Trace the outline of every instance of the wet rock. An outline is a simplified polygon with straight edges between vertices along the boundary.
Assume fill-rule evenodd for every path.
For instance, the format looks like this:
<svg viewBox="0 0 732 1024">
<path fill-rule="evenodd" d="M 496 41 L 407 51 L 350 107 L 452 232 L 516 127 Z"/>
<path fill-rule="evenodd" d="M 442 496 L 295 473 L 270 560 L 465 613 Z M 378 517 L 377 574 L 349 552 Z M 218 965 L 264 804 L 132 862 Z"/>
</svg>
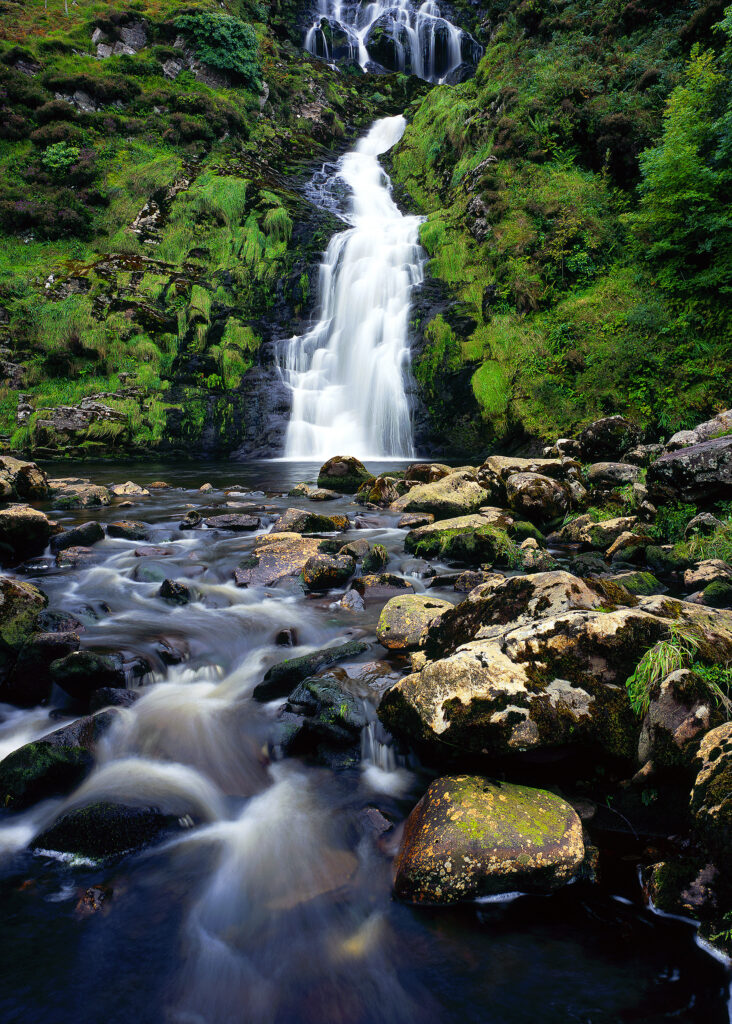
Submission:
<svg viewBox="0 0 732 1024">
<path fill-rule="evenodd" d="M 433 523 L 435 519 L 434 515 L 426 513 L 409 513 L 400 517 L 397 523 L 398 528 L 412 529 Z"/>
<path fill-rule="evenodd" d="M 195 510 L 190 510 L 184 516 L 179 525 L 179 529 L 184 530 L 194 529 L 201 525 L 203 518 L 199 512 Z"/>
<path fill-rule="evenodd" d="M 103 687 L 120 688 L 125 687 L 125 676 L 121 657 L 114 655 L 105 655 L 87 650 L 82 650 L 70 654 L 51 664 L 51 674 L 53 682 L 72 697 L 83 701 L 88 700 L 92 691 Z"/>
<path fill-rule="evenodd" d="M 392 503 L 391 509 L 407 513 L 432 513 L 437 520 L 473 513 L 490 502 L 490 494 L 478 482 L 474 474 L 466 472 L 452 472 L 435 482 L 427 484 L 419 484 Z"/>
<path fill-rule="evenodd" d="M 100 523 L 91 521 L 65 531 L 52 537 L 50 541 L 50 549 L 54 554 L 71 547 L 83 546 L 88 547 L 104 539 L 104 530 Z"/>
<path fill-rule="evenodd" d="M 590 460 L 605 458 L 618 458 L 631 448 L 637 444 L 641 436 L 638 428 L 628 420 L 618 414 L 610 417 L 605 417 L 591 423 L 583 429 L 578 438 L 582 455 L 585 459 Z"/>
<path fill-rule="evenodd" d="M 720 724 L 722 716 L 721 710 L 714 705 L 700 679 L 690 669 L 679 669 L 666 677 L 656 688 L 651 697 L 648 711 L 644 717 L 638 747 L 638 762 L 645 766 L 649 761 L 654 770 L 686 766 L 690 764 L 698 748 L 702 736 L 714 725 Z"/>
<path fill-rule="evenodd" d="M 645 890 L 654 907 L 662 912 L 699 920 L 707 919 L 714 914 L 717 906 L 717 893 L 719 878 L 719 871 L 713 864 L 700 862 L 695 858 L 683 858 L 673 861 L 664 861 L 651 865 L 644 870 L 643 875 Z"/>
<path fill-rule="evenodd" d="M 343 532 L 349 528 L 349 521 L 345 515 L 336 515 L 326 516 L 303 510 L 291 508 L 286 510 L 275 522 L 270 533 L 285 533 L 308 534 Z"/>
<path fill-rule="evenodd" d="M 708 559 L 698 563 L 692 568 L 687 569 L 684 573 L 684 584 L 687 589 L 692 590 L 705 587 L 712 583 L 719 581 L 732 582 L 732 567 L 720 559 Z"/>
<path fill-rule="evenodd" d="M 505 578 L 504 574 L 498 572 L 494 572 L 481 570 L 467 570 L 458 574 L 453 584 L 453 588 L 456 592 L 468 594 L 479 586 L 485 583 L 491 583 L 496 584 Z"/>
<path fill-rule="evenodd" d="M 364 574 L 369 574 L 378 573 L 379 570 L 385 568 L 389 560 L 389 555 L 387 550 L 382 544 L 375 544 L 364 557 L 362 563 L 362 569 Z"/>
<path fill-rule="evenodd" d="M 664 593 L 667 589 L 651 572 L 643 571 L 628 570 L 607 577 L 608 582 L 619 584 L 632 595 L 651 595 Z"/>
<path fill-rule="evenodd" d="M 432 565 L 424 559 L 412 558 L 404 561 L 400 566 L 400 571 L 402 575 L 419 579 L 427 580 L 432 579 L 437 575 L 436 571 Z"/>
<path fill-rule="evenodd" d="M 419 647 L 423 630 L 437 618 L 453 607 L 449 602 L 421 595 L 408 595 L 391 598 L 381 611 L 377 627 L 377 637 L 380 643 L 388 649 L 397 650 L 415 649 Z"/>
<path fill-rule="evenodd" d="M 240 514 L 224 514 L 207 518 L 203 521 L 207 527 L 211 529 L 217 529 L 235 532 L 250 532 L 259 528 L 261 524 L 260 519 L 256 516 Z"/>
<path fill-rule="evenodd" d="M 206 482 L 198 488 L 200 493 L 209 493 L 214 490 L 213 486 L 210 482 Z"/>
<path fill-rule="evenodd" d="M 691 795 L 690 806 L 696 830 L 710 849 L 723 857 L 727 857 L 732 837 L 732 722 L 728 722 L 708 732 L 702 739 L 695 762 L 698 772 Z"/>
<path fill-rule="evenodd" d="M 158 596 L 177 605 L 187 605 L 192 599 L 191 591 L 185 584 L 166 578 L 161 585 L 158 592 Z"/>
<path fill-rule="evenodd" d="M 47 499 L 50 495 L 50 490 L 46 473 L 34 463 L 13 458 L 9 456 L 0 456 L 0 477 L 5 484 L 3 498 L 18 498 L 33 501 L 39 501 Z"/>
<path fill-rule="evenodd" d="M 82 568 L 87 567 L 95 563 L 102 556 L 91 547 L 73 546 L 58 552 L 55 559 L 57 566 L 64 568 Z"/>
<path fill-rule="evenodd" d="M 676 432 L 669 440 L 666 445 L 666 451 L 673 451 L 703 442 L 732 432 L 732 410 L 726 410 L 711 419 L 700 424 L 692 430 L 684 430 Z"/>
<path fill-rule="evenodd" d="M 351 612 L 360 612 L 364 610 L 365 606 L 364 598 L 355 589 L 349 589 L 343 596 L 339 602 L 340 606 Z"/>
<path fill-rule="evenodd" d="M 732 497 L 732 435 L 705 441 L 680 450 L 666 453 L 649 467 L 646 481 L 650 500 L 655 504 L 676 500 L 687 502 L 710 501 Z"/>
<path fill-rule="evenodd" d="M 51 534 L 51 524 L 47 517 L 41 512 L 27 505 L 14 505 L 9 508 L 0 510 L 0 561 L 5 565 L 16 565 L 20 562 L 43 553 L 49 542 Z"/>
<path fill-rule="evenodd" d="M 400 849 L 394 864 L 394 889 L 396 896 L 413 902 L 450 903 L 510 892 L 550 892 L 572 881 L 578 875 L 584 859 L 582 822 L 572 807 L 553 793 L 472 776 L 453 776 L 435 780 L 407 820 Z"/>
<path fill-rule="evenodd" d="M 147 485 L 149 490 L 157 490 L 170 489 L 171 485 L 167 482 L 163 481 L 153 481 Z"/>
<path fill-rule="evenodd" d="M 37 631 L 39 618 L 48 603 L 46 595 L 32 584 L 5 576 L 0 576 L 0 685 L 4 684 L 13 668 L 21 650 L 32 635 Z"/>
<path fill-rule="evenodd" d="M 82 478 L 56 478 L 48 480 L 52 497 L 57 507 L 70 509 L 106 506 L 110 505 L 112 498 L 108 488 L 94 484 L 89 480 Z"/>
<path fill-rule="evenodd" d="M 124 483 L 111 486 L 110 489 L 111 494 L 116 497 L 140 497 L 149 496 L 149 491 L 145 488 L 132 481 L 128 481 Z"/>
<path fill-rule="evenodd" d="M 571 503 L 568 491 L 561 483 L 547 476 L 530 473 L 516 473 L 506 479 L 506 494 L 509 507 L 520 516 L 538 523 L 548 523 L 564 515 L 570 508 Z"/>
<path fill-rule="evenodd" d="M 325 590 L 344 585 L 355 571 L 355 560 L 347 555 L 336 555 L 318 554 L 309 558 L 302 570 L 303 583 L 308 590 L 315 591 Z"/>
<path fill-rule="evenodd" d="M 310 491 L 306 495 L 309 500 L 318 502 L 325 501 L 330 501 L 339 499 L 342 496 L 338 492 L 325 488 L 318 487 Z"/>
<path fill-rule="evenodd" d="M 288 493 L 290 497 L 308 496 L 311 489 L 308 484 L 301 482 L 292 487 Z"/>
<path fill-rule="evenodd" d="M 319 552 L 320 543 L 317 539 L 304 537 L 296 533 L 271 533 L 256 539 L 253 553 L 233 572 L 236 585 L 241 587 L 254 586 L 271 586 L 291 580 L 299 578 L 308 559 Z"/>
<path fill-rule="evenodd" d="M 600 462 L 590 466 L 587 472 L 587 480 L 592 486 L 603 489 L 626 486 L 636 482 L 640 472 L 639 468 L 630 464 L 618 462 Z"/>
<path fill-rule="evenodd" d="M 406 493 L 408 486 L 403 480 L 390 475 L 380 475 L 372 481 L 368 481 L 361 486 L 355 499 L 359 504 L 374 505 L 381 507 L 387 507 L 398 500 L 400 496 Z"/>
<path fill-rule="evenodd" d="M 296 630 L 292 628 L 288 628 L 278 631 L 273 642 L 278 646 L 292 647 L 298 645 L 298 639 Z"/>
<path fill-rule="evenodd" d="M 320 469 L 317 482 L 318 487 L 332 489 L 341 493 L 355 494 L 364 482 L 373 478 L 362 463 L 358 459 L 348 456 L 335 456 L 326 462 Z"/>
<path fill-rule="evenodd" d="M 110 707 L 126 708 L 131 706 L 143 695 L 142 691 L 118 687 L 100 687 L 92 692 L 89 702 L 89 709 L 92 713 L 99 710 Z"/>
<path fill-rule="evenodd" d="M 135 558 L 161 558 L 170 556 L 175 553 L 173 549 L 155 545 L 149 545 L 145 547 L 135 549 L 134 554 Z"/>
<path fill-rule="evenodd" d="M 149 535 L 147 526 L 143 523 L 138 521 L 124 521 L 111 522 L 107 526 L 107 533 L 109 537 L 131 541 L 142 541 L 147 540 Z"/>
<path fill-rule="evenodd" d="M 52 680 L 50 667 L 53 662 L 77 650 L 80 645 L 80 636 L 74 632 L 34 633 L 22 647 L 10 675 L 0 686 L 0 700 L 22 707 L 31 707 L 49 699 L 52 686 Z"/>
<path fill-rule="evenodd" d="M 435 482 L 450 474 L 452 470 L 449 466 L 437 463 L 415 463 L 409 465 L 405 472 L 405 480 L 426 484 Z"/>
<path fill-rule="evenodd" d="M 337 554 L 347 555 L 358 561 L 364 558 L 370 550 L 370 543 L 364 539 L 359 538 L 344 545 L 338 550 Z"/>
<path fill-rule="evenodd" d="M 100 802 L 69 811 L 33 839 L 31 846 L 36 849 L 45 849 L 70 853 L 94 859 L 102 859 L 139 849 L 181 830 L 181 819 L 174 815 L 162 813 L 159 809 L 152 807 L 137 807 L 108 802 Z"/>
<path fill-rule="evenodd" d="M 94 755 L 98 741 L 108 730 L 116 719 L 116 711 L 107 711 L 80 719 L 14 751 L 0 762 L 0 801 L 3 807 L 18 810 L 28 807 L 39 800 L 71 791 L 89 774 L 94 764 Z"/>
<path fill-rule="evenodd" d="M 259 700 L 270 700 L 287 695 L 298 683 L 324 669 L 339 662 L 357 657 L 369 649 L 369 644 L 360 640 L 353 640 L 336 647 L 322 649 L 300 657 L 286 660 L 271 667 L 265 675 L 263 681 L 253 690 L 253 696 Z"/>
<path fill-rule="evenodd" d="M 405 536 L 405 551 L 426 559 L 443 558 L 474 565 L 493 561 L 497 558 L 499 544 L 508 539 L 505 530 L 513 521 L 511 514 L 500 509 L 486 508 L 470 516 L 463 516 L 445 520 L 413 529 Z"/>
<path fill-rule="evenodd" d="M 412 583 L 400 576 L 389 573 L 380 573 L 376 574 L 366 574 L 356 577 L 352 582 L 351 586 L 366 602 L 371 603 L 385 599 L 406 590 L 413 591 L 414 587 Z"/>
<path fill-rule="evenodd" d="M 341 747 L 352 746 L 360 741 L 360 734 L 367 722 L 363 703 L 341 685 L 341 680 L 337 674 L 333 673 L 304 680 L 288 697 L 286 710 L 304 717 L 300 726 L 290 738 L 286 748 L 288 753 L 294 755 L 313 751 L 321 743 Z"/>
</svg>

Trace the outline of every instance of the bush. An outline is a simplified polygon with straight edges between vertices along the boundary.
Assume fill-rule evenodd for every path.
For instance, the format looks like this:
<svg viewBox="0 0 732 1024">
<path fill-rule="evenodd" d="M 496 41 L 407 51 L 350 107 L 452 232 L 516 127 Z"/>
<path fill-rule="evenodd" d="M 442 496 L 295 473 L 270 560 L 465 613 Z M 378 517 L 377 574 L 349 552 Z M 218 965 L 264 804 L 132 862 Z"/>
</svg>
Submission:
<svg viewBox="0 0 732 1024">
<path fill-rule="evenodd" d="M 259 63 L 257 38 L 251 27 L 228 15 L 201 12 L 182 16 L 176 20 L 175 27 L 190 39 L 199 59 L 208 66 L 226 72 L 233 73 L 254 89 L 261 89 L 261 71 Z"/>
<path fill-rule="evenodd" d="M 47 147 L 41 158 L 42 164 L 50 174 L 56 177 L 62 177 L 80 158 L 80 149 L 65 142 L 59 142 Z"/>
</svg>

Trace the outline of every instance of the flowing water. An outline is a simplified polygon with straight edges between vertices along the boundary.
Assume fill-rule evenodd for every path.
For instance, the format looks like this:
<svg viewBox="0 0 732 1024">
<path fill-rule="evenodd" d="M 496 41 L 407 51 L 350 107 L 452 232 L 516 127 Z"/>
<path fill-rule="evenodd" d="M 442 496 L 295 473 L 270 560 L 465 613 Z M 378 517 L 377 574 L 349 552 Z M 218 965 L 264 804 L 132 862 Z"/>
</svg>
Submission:
<svg viewBox="0 0 732 1024">
<path fill-rule="evenodd" d="M 438 4 L 432 0 L 415 7 L 409 0 L 380 0 L 365 4 L 351 0 L 320 0 L 315 20 L 306 34 L 305 48 L 315 55 L 329 59 L 346 56 L 356 60 L 364 69 L 382 64 L 370 53 L 379 46 L 379 56 L 386 56 L 389 69 L 410 73 L 431 82 L 439 82 L 458 68 L 465 58 L 473 55 L 474 41 L 458 27 L 442 16 Z"/>
<path fill-rule="evenodd" d="M 345 666 L 344 687 L 363 703 L 367 721 L 355 763 L 327 763 L 280 756 L 279 701 L 258 704 L 250 695 L 269 664 L 352 636 L 372 640 L 381 601 L 352 612 L 339 605 L 339 592 L 307 597 L 296 587 L 237 589 L 230 572 L 250 552 L 257 536 L 177 528 L 188 506 L 228 512 L 264 506 L 261 534 L 281 508 L 313 504 L 283 495 L 295 481 L 312 478 L 312 466 L 290 463 L 219 467 L 146 465 L 133 472 L 139 483 L 166 477 L 175 487 L 138 500 L 133 508 L 53 513 L 64 524 L 129 516 L 149 524 L 149 541 L 105 540 L 95 546 L 97 562 L 83 569 L 57 569 L 49 555 L 36 560 L 26 574 L 49 594 L 51 608 L 82 621 L 84 646 L 122 651 L 140 697 L 102 741 L 96 769 L 74 793 L 0 818 L 0 1021 L 27 1024 L 312 1024 L 519 1024 L 541 1020 L 542 1024 L 682 1021 L 701 1024 L 728 1022 L 729 974 L 695 945 L 692 926 L 653 915 L 643 904 L 633 861 L 604 850 L 604 886 L 574 885 L 550 897 L 437 909 L 409 907 L 391 900 L 390 865 L 403 820 L 431 778 L 412 754 L 396 748 L 374 717 L 381 693 L 405 668 L 402 660 L 376 646 Z M 63 810 L 101 799 L 161 807 L 189 826 L 170 840 L 106 864 L 94 864 L 27 848 L 32 837 Z M 421 564 L 405 556 L 396 514 L 365 512 L 344 498 L 317 509 L 348 514 L 353 527 L 343 538 L 383 543 L 389 552 L 389 571 L 403 574 L 422 592 Z M 0 713 L 0 742 L 4 753 L 71 720 L 77 711 L 56 692 L 49 707 Z M 174 608 L 156 596 L 162 576 L 181 580 L 194 590 L 192 604 Z M 110 896 L 99 913 L 84 917 L 76 907 L 89 886 L 103 886 Z M 130 467 L 104 466 L 90 472 L 99 482 L 130 477 Z M 275 642 L 283 628 L 296 631 L 297 647 L 284 649 Z M 455 592 L 438 584 L 434 595 L 456 600 Z M 195 489 L 207 479 L 216 486 L 207 496 Z"/>
<path fill-rule="evenodd" d="M 283 376 L 293 395 L 285 447 L 285 457 L 325 459 L 340 451 L 361 458 L 408 457 L 414 454 L 406 385 L 409 371 L 408 323 L 412 289 L 422 281 L 424 257 L 418 243 L 419 217 L 402 215 L 392 198 L 389 181 L 377 159 L 399 141 L 407 123 L 398 116 L 377 121 L 364 139 L 329 172 L 321 173 L 313 186 L 313 201 L 337 209 L 339 195 L 345 187 L 347 198 L 344 216 L 351 228 L 333 236 L 321 264 L 319 286 L 320 309 L 317 321 L 305 336 L 293 338 L 281 346 L 280 361 Z"/>
</svg>

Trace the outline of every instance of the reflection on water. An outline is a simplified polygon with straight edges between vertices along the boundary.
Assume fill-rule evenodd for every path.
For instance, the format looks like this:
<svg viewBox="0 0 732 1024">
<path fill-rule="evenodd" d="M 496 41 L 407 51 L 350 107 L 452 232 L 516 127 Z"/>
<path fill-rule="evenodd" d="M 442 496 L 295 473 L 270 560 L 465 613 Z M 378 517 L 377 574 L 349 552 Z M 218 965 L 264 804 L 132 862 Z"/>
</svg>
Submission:
<svg viewBox="0 0 732 1024">
<path fill-rule="evenodd" d="M 222 485 L 256 486 L 279 495 L 242 498 L 279 507 L 313 505 L 280 492 L 314 472 L 289 464 L 212 468 L 190 464 L 182 469 L 157 465 L 100 472 L 107 480 L 166 478 L 178 486 L 216 485 L 210 496 L 177 489 L 156 492 L 131 508 L 57 514 L 63 523 L 128 516 L 151 524 L 149 542 L 106 540 L 96 547 L 99 563 L 81 571 L 59 571 L 42 558 L 31 576 L 50 596 L 51 606 L 84 622 L 83 644 L 124 652 L 132 682 L 144 682 L 141 699 L 121 712 L 99 749 L 97 767 L 76 792 L 0 820 L 0 888 L 5 912 L 1 920 L 0 1020 L 52 1024 L 161 1024 L 342 1024 L 395 1022 L 500 1024 L 679 1020 L 712 1024 L 728 1020 L 726 969 L 694 945 L 692 928 L 647 913 L 632 878 L 617 901 L 601 890 L 576 885 L 554 896 L 439 911 L 406 907 L 390 900 L 390 863 L 401 822 L 425 788 L 427 776 L 413 758 L 397 751 L 373 714 L 382 690 L 405 666 L 376 646 L 346 668 L 345 685 L 367 708 L 359 765 L 334 770 L 295 759 L 277 760 L 279 702 L 260 705 L 249 696 L 269 665 L 350 636 L 372 636 L 380 606 L 349 612 L 330 595 L 306 598 L 296 590 L 240 590 L 231 583 L 231 570 L 252 549 L 252 536 L 177 529 L 187 503 L 227 510 Z M 168 842 L 108 865 L 95 866 L 27 852 L 28 841 L 64 809 L 107 797 L 142 806 L 154 805 L 192 825 Z M 50 719 L 48 709 L 0 709 L 0 750 L 7 752 L 70 719 Z M 388 513 L 349 534 L 387 545 L 391 572 L 404 562 L 403 536 Z M 161 574 L 186 582 L 193 594 L 192 604 L 172 608 L 157 596 Z M 81 895 L 92 885 L 112 893 L 100 912 L 87 918 L 76 909 Z M 360 511 L 343 498 L 324 507 L 356 518 Z M 297 647 L 279 648 L 274 639 L 283 628 L 295 632 Z M 144 673 L 132 671 L 145 658 Z"/>
</svg>

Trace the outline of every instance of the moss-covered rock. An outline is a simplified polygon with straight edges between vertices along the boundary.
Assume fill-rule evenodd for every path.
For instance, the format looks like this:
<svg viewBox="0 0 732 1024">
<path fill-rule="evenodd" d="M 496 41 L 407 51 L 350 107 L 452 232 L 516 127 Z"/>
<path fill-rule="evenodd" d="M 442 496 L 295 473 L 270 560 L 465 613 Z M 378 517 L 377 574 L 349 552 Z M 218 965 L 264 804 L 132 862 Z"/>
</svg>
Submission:
<svg viewBox="0 0 732 1024">
<path fill-rule="evenodd" d="M 424 629 L 453 606 L 448 602 L 424 595 L 409 595 L 391 598 L 381 611 L 377 627 L 377 637 L 380 643 L 388 649 L 397 650 L 416 649 L 420 644 L 420 639 Z"/>
<path fill-rule="evenodd" d="M 450 903 L 510 892 L 548 892 L 563 886 L 577 877 L 584 858 L 582 823 L 572 807 L 552 792 L 470 776 L 452 776 L 436 780 L 409 816 L 394 867 L 394 891 L 400 898 L 419 903 Z"/>
<path fill-rule="evenodd" d="M 475 474 L 463 471 L 456 471 L 445 475 L 435 482 L 416 485 L 391 505 L 392 509 L 405 513 L 414 512 L 432 513 L 437 520 L 469 515 L 490 502 L 491 494 L 478 483 Z"/>
<path fill-rule="evenodd" d="M 39 616 L 48 604 L 48 599 L 44 593 L 30 583 L 5 576 L 0 578 L 0 684 L 3 684 L 8 677 L 17 659 L 20 650 L 36 630 Z"/>
<path fill-rule="evenodd" d="M 728 722 L 708 732 L 701 741 L 696 760 L 698 772 L 691 795 L 690 806 L 697 832 L 711 850 L 723 856 L 727 855 L 732 839 L 732 722 Z"/>
<path fill-rule="evenodd" d="M 389 555 L 387 550 L 383 544 L 376 544 L 363 556 L 362 569 L 364 574 L 372 574 L 377 573 L 386 567 L 389 561 Z"/>
<path fill-rule="evenodd" d="M 270 533 L 285 533 L 312 534 L 338 532 L 343 532 L 349 528 L 349 519 L 344 515 L 322 515 L 305 510 L 292 508 L 286 510 L 275 522 Z"/>
<path fill-rule="evenodd" d="M 405 551 L 426 559 L 443 558 L 469 565 L 479 565 L 483 562 L 499 562 L 502 558 L 519 562 L 518 545 L 509 538 L 506 530 L 512 521 L 511 515 L 500 509 L 483 509 L 480 513 L 448 519 L 418 527 L 410 531 L 405 538 Z"/>
<path fill-rule="evenodd" d="M 348 555 L 330 555 L 321 553 L 310 557 L 303 567 L 302 576 L 304 586 L 311 591 L 320 591 L 344 585 L 355 570 L 355 560 Z"/>
<path fill-rule="evenodd" d="M 64 852 L 98 860 L 116 856 L 142 848 L 182 829 L 180 816 L 164 813 L 154 807 L 138 807 L 104 801 L 68 811 L 32 840 L 31 846 L 37 849 Z"/>
<path fill-rule="evenodd" d="M 365 482 L 373 480 L 373 476 L 359 460 L 351 456 L 335 456 L 322 465 L 319 471 L 317 482 L 318 487 L 332 489 L 342 493 L 355 494 Z"/>
<path fill-rule="evenodd" d="M 300 657 L 287 659 L 268 669 L 262 682 L 255 687 L 252 695 L 259 700 L 268 700 L 287 695 L 298 683 L 324 669 L 341 662 L 356 658 L 368 650 L 369 644 L 361 640 L 352 640 L 335 647 L 325 648 Z"/>
<path fill-rule="evenodd" d="M 71 653 L 51 664 L 51 676 L 54 683 L 75 699 L 87 701 L 92 691 L 104 687 L 120 688 L 125 686 L 125 673 L 120 656 L 102 654 L 88 650 L 82 650 Z"/>
</svg>

